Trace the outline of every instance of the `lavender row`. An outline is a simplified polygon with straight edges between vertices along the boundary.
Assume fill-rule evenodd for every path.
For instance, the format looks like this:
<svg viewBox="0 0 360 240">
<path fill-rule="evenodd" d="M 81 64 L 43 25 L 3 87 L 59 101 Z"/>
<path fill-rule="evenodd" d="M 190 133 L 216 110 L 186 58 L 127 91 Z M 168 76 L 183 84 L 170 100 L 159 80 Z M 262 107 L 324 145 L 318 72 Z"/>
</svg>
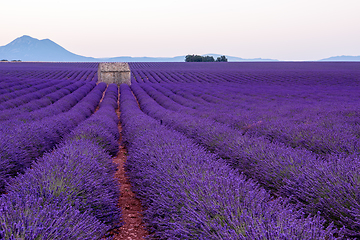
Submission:
<svg viewBox="0 0 360 240">
<path fill-rule="evenodd" d="M 0 121 L 10 120 L 10 119 L 18 117 L 22 115 L 48 106 L 54 103 L 60 99 L 68 95 L 76 90 L 85 84 L 86 83 L 82 82 L 76 81 L 78 82 L 63 82 L 59 85 L 62 85 L 62 88 L 56 87 L 57 91 L 52 92 L 38 99 L 33 100 L 25 104 L 23 104 L 18 107 L 10 109 L 8 109 L 0 111 Z"/>
<path fill-rule="evenodd" d="M 204 72 L 187 72 L 184 74 L 180 72 L 174 71 L 166 72 L 168 71 L 154 71 L 138 70 L 134 70 L 132 73 L 134 77 L 135 82 L 140 83 L 178 83 L 176 84 L 183 83 L 205 83 L 234 82 L 214 75 L 214 73 Z"/>
<path fill-rule="evenodd" d="M 268 189 L 279 195 L 295 199 L 305 207 L 308 212 L 314 214 L 319 211 L 330 222 L 334 221 L 338 227 L 346 226 L 349 235 L 356 235 L 360 228 L 359 221 L 360 202 L 357 194 L 360 190 L 360 186 L 356 180 L 360 178 L 358 168 L 359 158 L 354 156 L 345 158 L 333 157 L 327 160 L 320 159 L 315 155 L 307 151 L 292 148 L 280 143 L 270 143 L 266 138 L 244 136 L 239 132 L 223 124 L 218 123 L 211 119 L 201 118 L 179 112 L 167 110 L 162 107 L 146 94 L 137 84 L 133 84 L 132 88 L 140 104 L 142 110 L 162 123 L 183 133 L 222 157 L 234 168 L 259 182 Z M 142 85 L 152 97 L 164 106 L 171 104 L 168 98 L 163 99 L 166 103 L 162 102 L 160 94 L 156 91 L 151 91 L 148 86 Z"/>
<path fill-rule="evenodd" d="M 59 89 L 59 88 L 66 87 L 66 86 L 71 84 L 71 82 L 65 82 L 53 81 L 43 84 L 41 84 L 35 87 L 27 88 L 31 91 L 24 92 L 15 98 L 6 101 L 1 103 L 0 110 L 1 111 L 2 110 L 14 108 L 18 107 L 35 99 L 38 99 Z"/>
<path fill-rule="evenodd" d="M 120 85 L 121 118 L 123 127 L 123 135 L 129 154 L 126 165 L 134 189 L 139 195 L 146 208 L 144 215 L 153 238 L 160 239 L 293 239 L 334 239 L 332 225 L 325 229 L 323 225 L 324 221 L 319 216 L 306 218 L 301 210 L 287 203 L 280 198 L 274 199 L 253 181 L 229 168 L 226 163 L 213 154 L 209 153 L 181 134 L 165 127 L 139 110 L 136 102 L 128 86 Z"/>
<path fill-rule="evenodd" d="M 7 78 L 0 78 L 0 96 L 2 100 L 0 101 L 3 101 L 4 96 L 8 94 L 13 94 L 13 92 L 27 88 L 37 84 L 40 84 L 45 82 L 47 81 L 36 79 L 16 79 L 5 77 Z"/>
<path fill-rule="evenodd" d="M 119 187 L 114 178 L 116 167 L 108 154 L 114 154 L 113 149 L 106 148 L 110 144 L 108 136 L 112 135 L 112 142 L 116 141 L 119 134 L 117 126 L 118 119 L 116 114 L 118 90 L 117 85 L 109 85 L 99 110 L 72 131 L 53 153 L 47 153 L 27 170 L 24 175 L 19 176 L 12 180 L 6 190 L 7 194 L 0 198 L 0 212 L 2 216 L 0 220 L 0 238 L 13 239 L 23 238 L 32 239 L 102 239 L 110 229 L 121 227 L 121 213 L 117 206 L 119 195 Z M 114 134 L 110 133 L 118 131 Z"/>
<path fill-rule="evenodd" d="M 265 136 L 272 141 L 279 141 L 293 147 L 302 147 L 321 155 L 334 154 L 359 154 L 360 150 L 359 136 L 360 130 L 358 123 L 360 117 L 357 113 L 359 109 L 356 99 L 357 92 L 353 89 L 342 86 L 337 86 L 332 88 L 311 90 L 304 88 L 297 91 L 291 90 L 292 97 L 290 98 L 285 96 L 286 90 L 282 88 L 275 90 L 273 94 L 279 96 L 269 102 L 265 96 L 270 96 L 261 92 L 251 91 L 253 93 L 264 97 L 260 98 L 257 102 L 247 106 L 251 111 L 244 110 L 247 109 L 239 105 L 239 110 L 220 114 L 216 117 L 215 112 L 213 115 L 217 121 L 225 122 L 246 132 L 253 134 L 260 134 Z M 260 125 L 253 127 L 254 123 L 262 121 Z"/>
<path fill-rule="evenodd" d="M 227 101 L 222 101 L 222 99 L 215 96 L 208 92 L 209 86 L 209 85 L 197 84 L 191 84 L 177 85 L 173 84 L 169 85 L 167 84 L 165 85 L 161 85 L 165 88 L 167 88 L 170 90 L 175 94 L 192 101 L 192 107 L 196 109 L 209 108 L 215 107 L 214 104 L 225 104 L 226 102 Z M 178 103 L 183 103 L 182 99 Z M 180 100 L 178 99 L 172 99 L 175 101 Z M 222 95 L 223 96 L 227 94 Z M 235 86 L 238 87 L 240 86 Z"/>
<path fill-rule="evenodd" d="M 72 145 L 73 142 L 82 141 L 88 142 L 89 141 L 98 147 L 108 155 L 115 157 L 119 150 L 119 146 L 118 142 L 120 135 L 118 127 L 119 119 L 115 111 L 118 107 L 118 86 L 115 84 L 110 84 L 107 88 L 98 110 L 87 119 L 80 124 L 69 134 L 64 139 L 64 145 Z M 119 187 L 114 177 L 116 166 L 108 156 L 106 169 L 95 166 L 91 166 L 91 168 L 103 174 L 96 176 L 102 183 L 100 188 L 95 186 L 92 190 L 89 188 L 88 198 L 84 204 L 88 204 L 92 201 L 92 206 L 91 213 L 104 223 L 114 228 L 118 228 L 121 224 L 121 215 L 117 205 L 119 198 Z"/>
<path fill-rule="evenodd" d="M 0 94 L 8 93 L 18 89 L 24 88 L 22 87 L 26 85 L 29 86 L 28 81 L 23 79 L 24 80 L 13 81 L 13 79 L 8 77 L 1 77 L 0 80 Z"/>
<path fill-rule="evenodd" d="M 64 74 L 64 73 L 59 76 L 51 76 L 52 78 L 69 80 L 74 81 L 83 81 L 90 82 L 88 81 L 97 82 L 97 71 L 84 70 L 82 71 L 71 71 L 66 74 Z"/>
<path fill-rule="evenodd" d="M 28 123 L 19 124 L 15 125 L 11 128 L 3 129 L 0 133 L 0 149 L 3 149 L 0 153 L 0 191 L 4 191 L 5 182 L 11 177 L 23 172 L 36 158 L 41 157 L 43 153 L 52 149 L 57 144 L 73 129 L 80 123 L 90 116 L 91 116 L 99 102 L 106 87 L 106 83 L 100 83 L 95 88 L 73 107 L 69 111 L 50 117 L 46 117 L 36 121 L 31 121 Z"/>
<path fill-rule="evenodd" d="M 96 86 L 96 83 L 91 82 L 85 84 L 77 89 L 73 92 L 61 98 L 57 101 L 52 104 L 45 106 L 47 107 L 40 108 L 30 112 L 24 112 L 20 115 L 16 115 L 3 124 L 9 124 L 13 125 L 18 123 L 34 121 L 44 119 L 42 118 L 54 116 L 67 111 L 77 104 L 81 100 Z"/>
<path fill-rule="evenodd" d="M 44 88 L 52 86 L 59 83 L 59 81 L 47 81 L 36 80 L 32 81 L 29 81 L 28 84 L 22 85 L 20 89 L 20 86 L 15 89 L 13 88 L 9 89 L 9 92 L 0 95 L 0 103 L 6 102 L 7 101 L 12 100 L 23 95 L 38 91 Z"/>
<path fill-rule="evenodd" d="M 98 63 L 38 63 L 20 63 L 14 64 L 8 63 L 10 64 L 0 64 L 0 79 L 4 78 L 23 79 L 21 78 L 32 79 L 40 79 L 63 80 L 84 81 L 88 82 L 90 81 L 97 82 L 97 73 Z"/>
<path fill-rule="evenodd" d="M 59 80 L 82 81 L 97 81 L 97 70 L 84 70 L 80 69 L 74 70 L 65 69 L 57 70 L 47 69 L 43 69 L 35 70 L 27 69 L 25 70 L 21 70 L 19 71 L 15 70 L 11 71 L 9 70 L 4 73 L 0 73 L 0 78 L 2 79 L 7 78 L 5 79 L 19 80 L 23 79 L 50 80 Z"/>
<path fill-rule="evenodd" d="M 104 97 L 99 106 L 99 110 L 98 110 L 89 118 L 83 122 L 70 134 L 65 139 L 77 139 L 81 138 L 94 140 L 96 144 L 104 148 L 110 155 L 114 156 L 118 153 L 119 149 L 118 141 L 120 134 L 118 128 L 118 124 L 119 120 L 115 110 L 118 106 L 118 86 L 115 84 L 110 84 L 107 89 L 105 93 Z"/>
<path fill-rule="evenodd" d="M 171 105 L 168 101 L 166 105 L 166 106 Z M 179 107 L 178 106 L 175 107 L 176 106 L 172 107 L 175 109 L 177 107 L 179 110 Z M 351 162 L 347 167 L 348 169 L 351 165 Z M 349 182 L 349 180 L 346 181 Z M 330 171 L 329 169 L 328 171 Z M 165 105 L 164 104 L 164 106 L 165 106 Z M 339 176 L 338 175 L 338 177 L 339 177 Z M 351 180 L 350 179 L 350 181 L 351 181 Z"/>
<path fill-rule="evenodd" d="M 0 239 L 64 239 L 101 239 L 111 227 L 100 220 L 92 213 L 93 207 L 101 211 L 102 204 L 99 200 L 103 201 L 105 197 L 113 194 L 104 187 L 113 185 L 113 166 L 111 166 L 109 156 L 90 140 L 78 140 L 59 147 L 52 153 L 46 154 L 40 159 L 24 174 L 12 180 L 11 185 L 7 190 L 8 194 L 3 195 L 0 199 Z"/>
<path fill-rule="evenodd" d="M 342 96 L 339 87 L 337 87 L 337 99 L 331 95 L 331 106 L 330 101 L 326 100 L 326 94 L 331 94 L 335 92 L 332 88 L 328 89 L 321 94 L 317 93 L 322 99 L 317 102 L 306 102 L 295 99 L 288 99 L 284 104 L 284 97 L 277 97 L 275 102 L 268 101 L 268 98 L 258 100 L 262 96 L 269 96 L 271 91 L 275 95 L 286 95 L 286 90 L 282 88 L 278 89 L 270 88 L 265 91 L 244 89 L 243 87 L 237 87 L 231 90 L 235 93 L 229 92 L 228 87 L 218 86 L 210 86 L 214 92 L 227 92 L 227 96 L 216 104 L 202 104 L 193 96 L 189 96 L 182 91 L 180 95 L 174 93 L 171 88 L 179 88 L 175 85 L 165 85 L 167 88 L 154 84 L 151 86 L 180 105 L 173 108 L 172 111 L 178 109 L 197 116 L 210 117 L 219 122 L 227 124 L 242 131 L 242 134 L 262 135 L 271 140 L 281 142 L 292 147 L 300 147 L 305 148 L 315 153 L 323 155 L 332 154 L 360 154 L 360 143 L 359 139 L 360 129 L 357 123 L 359 118 L 358 112 L 359 108 L 356 103 L 351 101 L 356 94 L 346 89 L 347 96 Z M 299 94 L 299 97 L 311 95 L 313 99 L 316 94 L 312 94 L 308 91 L 305 93 L 291 90 L 292 96 Z M 248 94 L 260 96 L 256 99 L 252 97 L 246 100 Z M 199 95 L 206 91 L 198 89 Z M 279 108 L 279 102 L 283 103 Z M 269 109 L 275 109 L 270 112 Z"/>
<path fill-rule="evenodd" d="M 247 84 L 253 85 L 256 84 L 270 84 L 274 86 L 280 85 L 287 86 L 301 86 L 306 85 L 315 86 L 325 86 L 338 85 L 339 83 L 351 86 L 359 86 L 360 82 L 359 71 L 359 63 L 328 63 L 324 62 L 320 63 L 293 63 L 289 62 L 269 63 L 252 63 L 231 62 L 227 63 L 129 63 L 131 69 L 135 76 L 133 82 L 160 83 L 170 82 L 175 83 L 217 83 L 222 84 L 226 83 Z M 150 76 L 155 74 L 161 78 Z"/>
<path fill-rule="evenodd" d="M 316 75 L 306 72 L 301 74 L 294 72 L 290 73 L 278 72 L 265 72 L 267 73 L 259 72 L 251 73 L 236 72 L 238 71 L 227 72 L 215 65 L 216 68 L 203 70 L 197 69 L 193 71 L 177 69 L 171 69 L 158 71 L 156 70 L 133 70 L 132 72 L 135 82 L 140 83 L 171 83 L 182 84 L 186 83 L 225 84 L 270 84 L 274 85 L 279 84 L 286 86 L 290 83 L 297 85 L 307 84 L 326 85 L 332 84 L 335 81 L 339 81 L 344 80 L 344 73 L 320 73 Z M 359 86 L 360 79 L 353 80 L 358 76 L 352 73 L 345 78 L 348 84 Z M 220 70 L 219 72 L 215 70 Z"/>
</svg>

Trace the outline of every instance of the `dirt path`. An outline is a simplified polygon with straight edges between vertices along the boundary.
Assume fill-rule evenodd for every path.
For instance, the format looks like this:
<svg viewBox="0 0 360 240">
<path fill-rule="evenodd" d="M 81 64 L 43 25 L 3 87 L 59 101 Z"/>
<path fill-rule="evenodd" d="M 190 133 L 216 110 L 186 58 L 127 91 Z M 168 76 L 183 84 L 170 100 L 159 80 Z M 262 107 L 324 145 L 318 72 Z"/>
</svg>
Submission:
<svg viewBox="0 0 360 240">
<path fill-rule="evenodd" d="M 120 139 L 119 140 L 119 152 L 117 156 L 112 160 L 118 165 L 118 169 L 115 175 L 119 182 L 121 187 L 121 195 L 119 201 L 119 207 L 121 208 L 124 225 L 115 232 L 113 236 L 115 240 L 125 239 L 126 240 L 140 240 L 144 239 L 149 234 L 145 229 L 144 225 L 142 221 L 142 215 L 140 214 L 142 211 L 142 207 L 140 201 L 136 197 L 134 192 L 132 192 L 130 183 L 125 170 L 124 166 L 126 159 L 126 150 L 121 144 L 121 125 L 119 124 Z M 120 118 L 120 113 L 118 109 L 117 114 Z"/>
</svg>

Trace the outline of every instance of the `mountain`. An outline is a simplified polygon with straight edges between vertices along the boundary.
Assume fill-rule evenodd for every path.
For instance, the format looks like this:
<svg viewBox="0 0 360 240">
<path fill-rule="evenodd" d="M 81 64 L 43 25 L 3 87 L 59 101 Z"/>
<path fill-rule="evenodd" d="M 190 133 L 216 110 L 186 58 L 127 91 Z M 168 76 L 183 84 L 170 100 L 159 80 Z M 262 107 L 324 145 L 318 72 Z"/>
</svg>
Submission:
<svg viewBox="0 0 360 240">
<path fill-rule="evenodd" d="M 170 58 L 162 57 L 135 57 L 127 56 L 108 58 L 98 58 L 98 61 L 101 62 L 184 62 L 185 60 L 185 55 L 183 56 L 178 56 Z"/>
<path fill-rule="evenodd" d="M 45 39 L 41 40 L 25 35 L 24 36 L 17 38 L 5 46 L 0 46 L 0 60 L 5 59 L 11 61 L 11 60 L 32 61 L 57 62 L 185 62 L 185 56 L 165 57 L 137 57 L 125 56 L 109 58 L 99 58 L 87 57 L 75 54 L 67 50 L 49 39 Z M 248 59 L 225 55 L 230 62 L 252 62 L 275 61 L 279 61 L 275 59 L 264 59 L 260 58 Z M 320 61 L 360 61 L 360 56 L 347 56 L 343 55 L 341 56 L 335 56 L 319 60 Z M 201 56 L 212 56 L 216 59 L 221 54 L 215 54 L 209 53 Z"/>
<path fill-rule="evenodd" d="M 273 59 L 266 59 L 258 58 L 250 59 L 246 59 L 238 57 L 231 56 L 225 55 L 228 60 L 228 61 L 235 62 L 244 62 L 255 61 L 253 62 L 260 61 L 277 61 L 279 60 Z M 223 56 L 219 54 L 215 54 L 209 53 L 211 54 L 205 54 L 201 56 L 213 56 L 216 61 L 217 57 Z M 185 56 L 184 57 L 185 59 Z"/>
<path fill-rule="evenodd" d="M 185 60 L 185 55 L 181 56 L 178 56 L 170 58 L 160 57 L 132 57 L 128 56 L 124 57 L 104 58 L 98 60 L 109 62 L 184 62 Z M 237 57 L 225 55 L 228 60 L 228 61 L 235 62 L 239 62 L 260 61 L 277 61 L 279 60 L 271 59 L 264 59 L 260 58 L 250 59 L 245 59 Z M 221 56 L 223 55 L 217 54 L 205 54 L 201 56 L 213 56 L 216 61 L 216 58 Z"/>
<path fill-rule="evenodd" d="M 0 60 L 5 59 L 11 61 L 11 60 L 32 61 L 55 62 L 185 62 L 185 55 L 167 58 L 165 57 L 135 57 L 125 56 L 109 58 L 100 58 L 86 57 L 72 53 L 49 39 L 45 39 L 41 40 L 25 35 L 16 39 L 4 46 L 0 46 Z M 228 61 L 277 61 L 273 59 L 263 59 L 259 58 L 251 59 L 245 59 L 226 55 Z M 212 56 L 216 59 L 221 54 L 206 54 L 204 55 Z"/>
<path fill-rule="evenodd" d="M 335 56 L 319 60 L 322 61 L 360 61 L 360 56 L 347 56 L 344 55 L 340 56 Z"/>
<path fill-rule="evenodd" d="M 39 61 L 68 62 L 76 62 L 93 61 L 97 60 L 94 58 L 81 56 L 70 52 L 54 42 L 48 39 L 39 40 L 26 35 L 25 35 L 14 40 L 8 44 L 4 46 L 0 47 L 0 59 L 14 60 L 31 61 Z"/>
</svg>

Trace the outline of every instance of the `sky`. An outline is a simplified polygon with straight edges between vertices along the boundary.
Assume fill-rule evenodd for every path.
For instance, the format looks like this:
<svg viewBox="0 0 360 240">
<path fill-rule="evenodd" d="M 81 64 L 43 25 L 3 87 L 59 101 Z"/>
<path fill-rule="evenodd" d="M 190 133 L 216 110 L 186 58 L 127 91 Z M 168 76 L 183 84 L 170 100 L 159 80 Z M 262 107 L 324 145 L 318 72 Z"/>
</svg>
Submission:
<svg viewBox="0 0 360 240">
<path fill-rule="evenodd" d="M 282 60 L 317 60 L 333 56 L 347 55 L 360 56 L 360 0 L 215 0 L 100 0 L 13 0 L 0 2 L 0 47 L 23 35 L 27 35 L 39 39 L 50 39 L 73 53 L 90 57 L 116 57 L 121 56 L 144 57 L 171 57 L 190 54 L 204 54 L 213 53 L 246 58 L 268 58 Z"/>
</svg>

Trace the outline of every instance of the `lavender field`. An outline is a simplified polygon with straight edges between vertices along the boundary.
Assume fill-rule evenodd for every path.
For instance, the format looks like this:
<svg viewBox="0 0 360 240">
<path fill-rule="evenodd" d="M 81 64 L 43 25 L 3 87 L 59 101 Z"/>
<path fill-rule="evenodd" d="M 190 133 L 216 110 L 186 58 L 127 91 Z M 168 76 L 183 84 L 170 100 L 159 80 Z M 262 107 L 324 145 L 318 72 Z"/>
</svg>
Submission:
<svg viewBox="0 0 360 240">
<path fill-rule="evenodd" d="M 148 239 L 360 239 L 360 63 L 323 62 L 211 63 L 129 63 L 132 74 L 131 86 L 97 83 L 97 63 L 25 63 L 0 63 L 0 239 L 112 239 L 111 231 L 123 226 L 122 210 L 117 204 L 121 191 L 113 176 L 117 167 L 111 159 L 118 154 L 120 136 L 127 151 L 126 171 L 132 186 L 143 207 L 143 221 L 149 233 Z M 120 109 L 120 119 L 116 113 Z"/>
</svg>

